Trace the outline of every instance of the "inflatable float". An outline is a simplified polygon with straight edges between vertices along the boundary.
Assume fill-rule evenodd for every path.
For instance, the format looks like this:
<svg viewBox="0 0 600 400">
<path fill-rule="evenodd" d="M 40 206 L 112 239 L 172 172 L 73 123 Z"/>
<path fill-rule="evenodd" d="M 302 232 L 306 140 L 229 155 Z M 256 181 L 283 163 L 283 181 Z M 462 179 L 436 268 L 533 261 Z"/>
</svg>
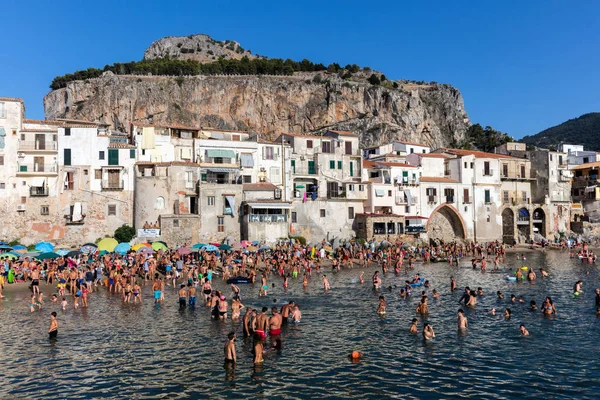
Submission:
<svg viewBox="0 0 600 400">
<path fill-rule="evenodd" d="M 423 279 L 425 278 L 421 278 L 419 282 L 415 283 L 410 283 L 410 286 L 413 287 L 418 287 L 423 286 L 425 280 Z"/>
<path fill-rule="evenodd" d="M 239 276 L 238 277 L 234 277 L 230 278 L 227 280 L 227 284 L 247 284 L 252 283 L 252 282 L 251 278 L 247 277 Z"/>
</svg>

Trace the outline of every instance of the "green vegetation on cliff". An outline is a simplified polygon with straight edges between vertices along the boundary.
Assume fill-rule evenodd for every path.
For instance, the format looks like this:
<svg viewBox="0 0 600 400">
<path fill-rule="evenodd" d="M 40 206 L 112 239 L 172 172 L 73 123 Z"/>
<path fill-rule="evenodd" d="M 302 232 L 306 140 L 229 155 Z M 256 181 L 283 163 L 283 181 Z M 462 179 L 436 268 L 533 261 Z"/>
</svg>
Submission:
<svg viewBox="0 0 600 400">
<path fill-rule="evenodd" d="M 480 124 L 474 124 L 467 129 L 465 142 L 460 143 L 456 146 L 465 149 L 476 149 L 487 152 L 493 152 L 495 147 L 499 146 L 507 142 L 514 141 L 514 139 L 505 133 L 494 130 L 491 126 L 482 127 Z"/>
<path fill-rule="evenodd" d="M 530 145 L 545 148 L 556 149 L 560 143 L 583 145 L 586 150 L 596 151 L 600 151 L 600 142 L 598 139 L 600 136 L 600 112 L 595 112 L 582 115 L 577 118 L 571 119 L 556 126 L 544 130 L 537 134 L 523 137 L 520 141 Z"/>
<path fill-rule="evenodd" d="M 315 64 L 305 59 L 299 62 L 288 59 L 269 59 L 263 58 L 251 59 L 244 57 L 238 60 L 222 58 L 214 62 L 208 63 L 202 63 L 192 60 L 181 60 L 165 58 L 153 59 L 146 59 L 138 62 L 118 63 L 107 65 L 102 69 L 90 68 L 61 76 L 55 77 L 50 85 L 50 89 L 54 90 L 66 87 L 67 83 L 77 80 L 84 80 L 99 77 L 104 72 L 110 71 L 118 75 L 145 75 L 150 74 L 159 76 L 170 75 L 178 76 L 195 75 L 214 75 L 221 74 L 244 75 L 291 75 L 295 72 L 310 72 L 330 70 L 336 72 L 342 68 L 337 64 L 332 64 L 328 67 L 319 63 Z M 358 70 L 358 66 L 354 65 L 345 68 L 354 71 Z"/>
</svg>

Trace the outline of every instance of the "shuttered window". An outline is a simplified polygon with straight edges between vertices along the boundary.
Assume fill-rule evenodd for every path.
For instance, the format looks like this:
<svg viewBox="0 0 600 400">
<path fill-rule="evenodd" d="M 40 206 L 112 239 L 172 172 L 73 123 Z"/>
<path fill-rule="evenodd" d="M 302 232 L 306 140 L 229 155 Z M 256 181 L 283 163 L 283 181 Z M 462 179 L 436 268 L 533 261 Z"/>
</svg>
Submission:
<svg viewBox="0 0 600 400">
<path fill-rule="evenodd" d="M 118 149 L 109 149 L 108 152 L 108 165 L 112 165 L 116 166 L 119 165 L 119 153 Z"/>
</svg>

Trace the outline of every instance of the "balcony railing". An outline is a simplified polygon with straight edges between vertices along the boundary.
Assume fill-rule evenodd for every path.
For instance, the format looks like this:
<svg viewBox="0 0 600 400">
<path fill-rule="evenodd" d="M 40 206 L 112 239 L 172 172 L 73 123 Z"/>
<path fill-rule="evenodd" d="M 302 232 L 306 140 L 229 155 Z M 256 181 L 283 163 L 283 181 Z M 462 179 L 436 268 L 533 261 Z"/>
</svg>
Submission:
<svg viewBox="0 0 600 400">
<path fill-rule="evenodd" d="M 83 215 L 81 220 L 75 221 L 73 221 L 73 216 L 71 215 L 64 215 L 66 225 L 84 225 L 85 215 Z"/>
<path fill-rule="evenodd" d="M 448 203 L 454 203 L 454 196 L 445 196 L 445 202 Z"/>
<path fill-rule="evenodd" d="M 483 176 L 493 176 L 494 169 L 493 171 L 493 169 L 489 169 L 489 170 L 486 171 L 485 169 L 483 172 Z"/>
<path fill-rule="evenodd" d="M 529 216 L 518 216 L 517 219 L 517 224 L 523 225 L 525 224 L 529 224 L 530 220 Z"/>
<path fill-rule="evenodd" d="M 57 173 L 58 169 L 56 164 L 37 164 L 19 164 L 18 169 L 18 173 Z"/>
<path fill-rule="evenodd" d="M 395 199 L 395 204 L 398 205 L 402 205 L 407 203 L 407 201 L 406 197 L 403 192 L 402 194 L 396 194 Z"/>
<path fill-rule="evenodd" d="M 56 151 L 58 147 L 57 142 L 51 141 L 42 141 L 44 142 L 36 141 L 19 141 L 19 147 L 18 145 L 19 150 L 45 150 Z"/>
<path fill-rule="evenodd" d="M 114 182 L 113 181 L 103 180 L 102 183 L 102 190 L 113 191 L 123 190 L 124 188 L 124 182 L 123 180 Z"/>
<path fill-rule="evenodd" d="M 427 195 L 428 203 L 433 204 L 437 203 L 438 201 L 438 197 L 436 196 L 428 196 Z"/>
<path fill-rule="evenodd" d="M 30 187 L 30 195 L 31 197 L 35 197 L 48 196 L 49 194 L 49 190 L 47 186 L 42 186 L 40 187 Z"/>
<path fill-rule="evenodd" d="M 280 215 L 257 214 L 250 214 L 249 217 L 249 222 L 254 223 L 283 223 L 287 222 L 287 215 L 284 214 Z"/>
</svg>

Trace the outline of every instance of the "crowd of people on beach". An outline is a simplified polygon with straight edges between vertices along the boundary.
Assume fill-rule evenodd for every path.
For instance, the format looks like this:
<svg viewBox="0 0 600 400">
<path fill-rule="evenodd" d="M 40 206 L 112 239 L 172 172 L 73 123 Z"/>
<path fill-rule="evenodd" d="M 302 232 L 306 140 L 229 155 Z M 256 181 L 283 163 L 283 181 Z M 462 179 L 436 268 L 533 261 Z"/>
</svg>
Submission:
<svg viewBox="0 0 600 400">
<path fill-rule="evenodd" d="M 282 326 L 299 323 L 303 320 L 300 305 L 292 300 L 280 307 L 276 304 L 258 309 L 244 306 L 239 283 L 225 284 L 230 280 L 250 283 L 250 289 L 256 289 L 253 283 L 258 283 L 258 297 L 268 296 L 277 279 L 286 290 L 291 279 L 302 280 L 302 287 L 306 290 L 310 279 L 319 279 L 325 292 L 332 289 L 325 270 L 330 267 L 332 274 L 343 268 L 379 267 L 371 277 L 374 291 L 384 291 L 382 277 L 392 271 L 395 277 L 402 274 L 410 276 L 416 263 L 445 262 L 456 266 L 464 259 L 471 258 L 471 267 L 485 273 L 502 272 L 498 266 L 506 260 L 506 246 L 498 242 L 480 245 L 472 242 L 467 244 L 449 243 L 436 246 L 413 247 L 401 242 L 382 245 L 351 243 L 333 249 L 324 242 L 319 246 L 303 246 L 297 243 L 285 242 L 265 252 L 249 252 L 242 250 L 216 252 L 206 251 L 184 254 L 174 251 L 140 252 L 130 251 L 124 254 L 92 252 L 75 256 L 40 260 L 27 258 L 15 261 L 3 260 L 0 265 L 0 288 L 7 284 L 9 274 L 19 276 L 29 283 L 31 293 L 30 312 L 43 309 L 46 290 L 40 290 L 41 285 L 56 288 L 48 300 L 62 311 L 90 307 L 95 292 L 102 290 L 121 297 L 123 303 L 143 304 L 143 287 L 150 287 L 155 304 L 176 297 L 180 309 L 207 309 L 211 319 L 241 321 L 243 338 L 253 341 L 252 352 L 253 362 L 258 365 L 264 361 L 263 354 L 270 349 L 282 352 Z M 419 288 L 430 289 L 430 282 L 417 275 L 405 281 L 398 293 L 400 298 L 409 299 Z M 463 308 L 475 308 L 478 298 L 485 295 L 482 288 L 465 287 L 464 293 L 459 302 Z M 237 360 L 235 345 L 237 334 L 234 330 L 228 335 L 224 349 L 225 365 L 233 366 Z M 523 266 L 506 279 L 535 281 L 539 277 L 533 269 Z M 423 318 L 429 314 L 429 295 L 423 290 L 413 296 L 421 296 L 415 313 Z M 539 308 L 546 317 L 557 314 L 552 298 L 547 296 Z M 48 334 L 56 339 L 58 331 L 58 314 L 53 310 Z M 436 337 L 434 327 L 425 321 L 421 333 L 425 341 Z M 462 308 L 457 311 L 457 325 L 459 329 L 468 329 L 468 321 Z M 387 305 L 385 296 L 380 294 L 377 309 L 378 316 L 385 318 Z M 231 289 L 231 294 L 213 287 L 216 279 L 222 279 L 224 287 Z M 408 331 L 413 334 L 418 333 L 418 318 L 413 318 Z M 595 290 L 596 313 L 600 317 L 600 289 Z M 573 286 L 574 296 L 583 293 L 581 280 Z M 505 319 L 511 319 L 512 308 L 508 305 L 502 312 Z M 510 304 L 524 303 L 524 298 L 511 295 Z M 457 291 L 457 281 L 450 277 L 450 292 Z M 539 274 L 541 279 L 548 277 L 548 271 L 540 267 Z M 529 306 L 532 311 L 539 310 L 536 302 L 531 300 Z M 530 335 L 525 326 L 520 325 L 521 335 Z M 438 289 L 433 289 L 431 297 L 435 299 L 440 296 Z M 357 281 L 361 284 L 365 282 L 363 269 Z M 517 253 L 518 260 L 526 262 L 526 255 Z M 496 292 L 498 299 L 504 299 L 500 290 Z M 393 292 L 397 286 L 390 285 L 386 288 Z M 493 307 L 488 313 L 495 315 L 497 311 Z M 269 336 L 271 345 L 265 347 Z"/>
</svg>

